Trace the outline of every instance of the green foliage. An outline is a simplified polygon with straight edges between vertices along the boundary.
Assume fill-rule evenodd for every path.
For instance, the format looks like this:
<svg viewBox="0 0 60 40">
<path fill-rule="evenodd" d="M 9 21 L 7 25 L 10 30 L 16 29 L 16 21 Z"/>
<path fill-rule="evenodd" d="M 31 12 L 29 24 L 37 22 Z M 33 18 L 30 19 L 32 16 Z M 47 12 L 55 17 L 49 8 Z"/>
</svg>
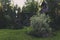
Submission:
<svg viewBox="0 0 60 40">
<path fill-rule="evenodd" d="M 60 0 L 46 0 L 48 3 L 49 9 L 49 13 L 48 13 L 53 20 L 52 21 L 51 25 L 50 26 L 56 30 L 60 29 L 60 20 L 59 22 L 60 18 L 60 13 L 58 12 L 60 9 L 60 4 L 59 6 Z"/>
<path fill-rule="evenodd" d="M 33 31 L 34 31 L 34 33 L 39 34 L 38 36 L 40 35 L 41 36 L 40 34 L 42 33 L 42 37 L 45 34 L 45 36 L 48 36 L 49 34 L 52 33 L 52 28 L 51 27 L 49 27 L 49 24 L 51 21 L 50 17 L 48 15 L 45 15 L 46 14 L 34 15 L 33 17 L 32 16 L 30 20 L 31 20 L 31 27 L 33 27 Z M 46 35 L 46 34 L 48 34 L 48 35 Z M 45 34 L 45 33 L 47 33 Z"/>
<path fill-rule="evenodd" d="M 6 20 L 11 21 L 12 20 L 10 16 L 8 15 L 6 15 L 4 16 Z"/>
<path fill-rule="evenodd" d="M 35 27 L 33 26 L 37 24 L 37 28 L 39 24 L 40 26 L 45 27 L 49 27 L 49 24 L 51 20 L 49 16 L 44 14 L 40 14 L 39 16 L 37 15 L 33 15 L 35 16 L 31 17 L 31 26 Z M 40 25 L 41 24 L 43 25 Z"/>
<path fill-rule="evenodd" d="M 30 1 L 26 1 L 25 5 L 27 5 L 23 7 L 22 11 L 28 13 L 33 13 L 37 12 L 38 8 L 38 2 L 32 0 Z"/>
<path fill-rule="evenodd" d="M 37 1 L 33 0 L 26 0 L 25 7 L 24 5 L 22 9 L 23 15 L 23 20 L 24 22 L 22 23 L 27 24 L 29 25 L 30 20 L 29 22 L 29 20 L 31 16 L 36 15 L 37 11 L 39 10 L 38 5 L 40 6 Z M 25 18 L 25 19 L 24 20 L 24 18 Z M 26 22 L 27 23 L 25 23 L 25 22 Z"/>
</svg>

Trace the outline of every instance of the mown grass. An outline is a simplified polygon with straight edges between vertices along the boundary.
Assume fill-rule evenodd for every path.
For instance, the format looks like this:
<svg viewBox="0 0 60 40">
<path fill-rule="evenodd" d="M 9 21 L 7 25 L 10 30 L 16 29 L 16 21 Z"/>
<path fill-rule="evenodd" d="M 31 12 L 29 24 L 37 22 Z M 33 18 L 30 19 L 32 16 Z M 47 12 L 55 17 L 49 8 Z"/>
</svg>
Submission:
<svg viewBox="0 0 60 40">
<path fill-rule="evenodd" d="M 60 31 L 58 31 L 56 32 L 56 36 L 52 37 L 44 38 L 37 38 L 26 34 L 26 31 L 29 30 L 25 28 L 23 29 L 16 30 L 8 29 L 0 29 L 0 40 L 60 40 Z"/>
</svg>

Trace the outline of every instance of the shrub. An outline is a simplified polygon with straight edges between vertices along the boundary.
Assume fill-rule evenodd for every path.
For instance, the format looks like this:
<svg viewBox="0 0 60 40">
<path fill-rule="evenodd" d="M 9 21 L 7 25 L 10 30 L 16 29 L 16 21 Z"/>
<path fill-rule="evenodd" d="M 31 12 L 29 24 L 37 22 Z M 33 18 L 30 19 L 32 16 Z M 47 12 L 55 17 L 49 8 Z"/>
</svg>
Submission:
<svg viewBox="0 0 60 40">
<path fill-rule="evenodd" d="M 43 14 L 37 15 L 32 16 L 30 20 L 31 20 L 31 26 L 33 29 L 33 33 L 32 34 L 36 36 L 46 37 L 51 35 L 52 31 L 52 29 L 53 28 L 49 27 L 49 24 L 51 21 L 50 17 L 47 15 L 46 16 L 43 12 Z"/>
</svg>

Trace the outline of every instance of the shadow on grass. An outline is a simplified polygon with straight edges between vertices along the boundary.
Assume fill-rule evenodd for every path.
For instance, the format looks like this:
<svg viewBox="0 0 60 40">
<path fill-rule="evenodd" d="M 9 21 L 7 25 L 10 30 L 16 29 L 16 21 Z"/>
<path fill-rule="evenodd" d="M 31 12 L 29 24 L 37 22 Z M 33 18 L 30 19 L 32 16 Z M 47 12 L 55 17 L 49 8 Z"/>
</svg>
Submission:
<svg viewBox="0 0 60 40">
<path fill-rule="evenodd" d="M 37 34 L 32 32 L 26 33 L 28 32 L 25 32 L 26 34 L 32 37 L 41 38 L 51 38 L 56 36 L 56 33 L 51 34 L 45 33 L 47 34 L 41 34 L 43 33 Z"/>
</svg>

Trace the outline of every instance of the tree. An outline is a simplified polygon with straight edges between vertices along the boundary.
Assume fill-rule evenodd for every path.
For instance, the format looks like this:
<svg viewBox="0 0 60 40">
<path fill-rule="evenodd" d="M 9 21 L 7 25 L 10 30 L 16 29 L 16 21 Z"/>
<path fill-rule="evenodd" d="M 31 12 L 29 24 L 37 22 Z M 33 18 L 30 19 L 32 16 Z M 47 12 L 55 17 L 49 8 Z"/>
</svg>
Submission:
<svg viewBox="0 0 60 40">
<path fill-rule="evenodd" d="M 50 15 L 50 16 L 52 20 L 51 27 L 55 29 L 59 29 L 60 27 L 59 28 L 60 24 L 60 21 L 59 23 L 60 17 L 60 16 L 58 12 L 59 8 L 59 4 L 60 0 L 46 0 L 48 3 L 49 8 L 48 15 Z"/>
<path fill-rule="evenodd" d="M 27 0 L 25 4 L 27 5 L 23 7 L 22 11 L 26 13 L 32 13 L 32 15 L 35 14 L 36 11 L 38 10 L 37 7 L 38 2 L 37 2 L 33 0 L 29 0 L 31 1 Z"/>
<path fill-rule="evenodd" d="M 20 6 L 19 8 L 17 4 L 15 7 L 14 5 L 14 7 L 15 19 L 14 18 L 15 22 L 15 27 L 16 29 L 21 28 L 22 28 L 22 18 Z"/>
<path fill-rule="evenodd" d="M 13 15 L 11 14 L 14 14 L 13 11 L 12 7 L 10 6 L 11 2 L 11 0 L 1 0 L 2 8 L 3 16 L 5 21 L 5 25 L 8 26 L 4 28 L 12 28 L 10 26 L 12 25 L 13 21 Z"/>
<path fill-rule="evenodd" d="M 25 6 L 23 6 L 22 10 L 23 16 L 24 14 L 23 19 L 23 24 L 25 25 L 29 25 L 29 23 L 30 19 L 29 21 L 30 17 L 32 17 L 34 14 L 35 16 L 38 9 L 38 2 L 34 0 L 26 0 Z"/>
</svg>

